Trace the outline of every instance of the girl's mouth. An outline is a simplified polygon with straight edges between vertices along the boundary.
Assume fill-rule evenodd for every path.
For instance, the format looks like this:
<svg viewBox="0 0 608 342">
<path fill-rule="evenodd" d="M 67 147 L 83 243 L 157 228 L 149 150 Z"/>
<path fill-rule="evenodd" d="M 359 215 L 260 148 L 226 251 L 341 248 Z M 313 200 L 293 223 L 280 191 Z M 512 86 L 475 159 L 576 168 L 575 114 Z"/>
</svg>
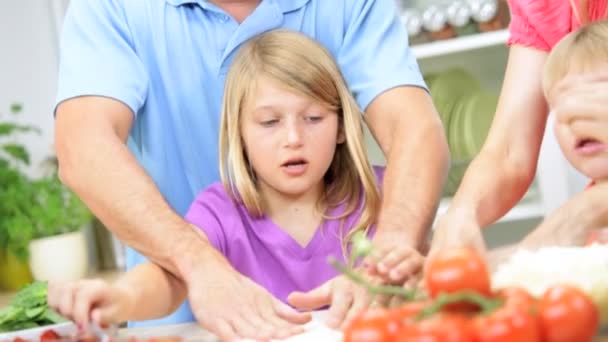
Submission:
<svg viewBox="0 0 608 342">
<path fill-rule="evenodd" d="M 608 146 L 601 142 L 592 138 L 585 138 L 578 140 L 575 146 L 575 151 L 582 155 L 592 155 L 606 150 Z"/>
</svg>

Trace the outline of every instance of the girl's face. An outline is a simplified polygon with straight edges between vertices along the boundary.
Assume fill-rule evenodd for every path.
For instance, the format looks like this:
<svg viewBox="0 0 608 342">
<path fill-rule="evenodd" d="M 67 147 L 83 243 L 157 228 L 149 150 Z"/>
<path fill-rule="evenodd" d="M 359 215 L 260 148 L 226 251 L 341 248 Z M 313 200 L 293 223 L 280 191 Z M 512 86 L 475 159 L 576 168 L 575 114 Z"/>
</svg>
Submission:
<svg viewBox="0 0 608 342">
<path fill-rule="evenodd" d="M 565 156 L 572 165 L 583 174 L 593 180 L 602 181 L 608 179 L 608 144 L 594 139 L 587 136 L 579 136 L 574 133 L 568 124 L 560 122 L 556 120 L 554 129 L 556 137 Z"/>
<path fill-rule="evenodd" d="M 313 191 L 318 194 L 323 186 L 323 178 L 332 162 L 337 144 L 344 142 L 337 113 L 305 96 L 288 91 L 272 80 L 261 78 L 257 83 L 254 91 L 243 108 L 240 125 L 241 135 L 248 159 L 255 173 L 262 193 L 275 192 L 287 197 L 300 197 Z"/>
</svg>

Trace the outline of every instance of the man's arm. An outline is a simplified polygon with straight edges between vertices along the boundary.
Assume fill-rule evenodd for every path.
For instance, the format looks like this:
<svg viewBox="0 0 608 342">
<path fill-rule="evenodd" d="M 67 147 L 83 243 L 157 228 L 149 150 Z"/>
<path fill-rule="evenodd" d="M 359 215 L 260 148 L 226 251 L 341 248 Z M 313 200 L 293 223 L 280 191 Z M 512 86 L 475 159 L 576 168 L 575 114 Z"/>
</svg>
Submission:
<svg viewBox="0 0 608 342">
<path fill-rule="evenodd" d="M 390 240 L 394 232 L 405 238 L 399 243 L 408 242 L 414 247 L 420 247 L 428 229 L 432 223 L 446 176 L 449 160 L 449 151 L 441 122 L 428 93 L 423 88 L 402 86 L 393 88 L 381 94 L 371 102 L 366 112 L 366 122 L 387 158 L 387 166 L 384 178 L 382 207 L 378 223 L 378 231 L 381 241 L 383 236 Z"/>
<path fill-rule="evenodd" d="M 62 181 L 76 192 L 102 222 L 123 241 L 157 263 L 178 276 L 187 276 L 193 263 L 204 258 L 220 257 L 201 234 L 196 233 L 165 201 L 152 180 L 139 165 L 126 146 L 126 142 L 133 119 L 133 114 L 127 106 L 118 101 L 101 97 L 77 97 L 63 102 L 58 106 L 55 124 L 55 146 L 59 163 L 59 173 Z"/>
</svg>

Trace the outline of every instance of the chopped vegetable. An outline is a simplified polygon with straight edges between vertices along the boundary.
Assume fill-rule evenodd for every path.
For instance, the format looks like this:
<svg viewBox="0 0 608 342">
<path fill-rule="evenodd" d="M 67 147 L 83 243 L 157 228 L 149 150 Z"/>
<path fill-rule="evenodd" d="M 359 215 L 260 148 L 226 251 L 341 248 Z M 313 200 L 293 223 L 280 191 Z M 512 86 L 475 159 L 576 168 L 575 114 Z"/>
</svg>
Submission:
<svg viewBox="0 0 608 342">
<path fill-rule="evenodd" d="M 10 305 L 0 310 L 0 332 L 7 332 L 32 328 L 63 322 L 67 320 L 49 308 L 47 304 L 47 284 L 44 282 L 34 282 L 24 288 L 15 295 L 10 304 Z"/>
</svg>

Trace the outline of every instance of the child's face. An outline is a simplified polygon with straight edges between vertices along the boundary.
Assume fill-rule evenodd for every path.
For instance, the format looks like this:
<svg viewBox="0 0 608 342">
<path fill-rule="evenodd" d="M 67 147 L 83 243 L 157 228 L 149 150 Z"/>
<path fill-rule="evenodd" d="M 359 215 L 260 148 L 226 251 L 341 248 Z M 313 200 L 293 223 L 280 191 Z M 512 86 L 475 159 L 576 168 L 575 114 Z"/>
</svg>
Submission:
<svg viewBox="0 0 608 342">
<path fill-rule="evenodd" d="M 323 178 L 332 162 L 337 145 L 344 141 L 339 125 L 338 115 L 308 97 L 290 92 L 271 80 L 262 79 L 257 82 L 257 87 L 243 108 L 241 120 L 241 135 L 251 165 L 256 174 L 263 192 L 268 190 L 289 196 L 301 196 L 310 191 L 320 191 Z"/>
<path fill-rule="evenodd" d="M 572 123 L 563 123 L 556 120 L 554 128 L 556 137 L 564 154 L 570 163 L 578 170 L 586 176 L 593 180 L 600 181 L 608 180 L 608 142 L 599 141 L 580 133 L 576 134 L 571 128 Z"/>
</svg>

